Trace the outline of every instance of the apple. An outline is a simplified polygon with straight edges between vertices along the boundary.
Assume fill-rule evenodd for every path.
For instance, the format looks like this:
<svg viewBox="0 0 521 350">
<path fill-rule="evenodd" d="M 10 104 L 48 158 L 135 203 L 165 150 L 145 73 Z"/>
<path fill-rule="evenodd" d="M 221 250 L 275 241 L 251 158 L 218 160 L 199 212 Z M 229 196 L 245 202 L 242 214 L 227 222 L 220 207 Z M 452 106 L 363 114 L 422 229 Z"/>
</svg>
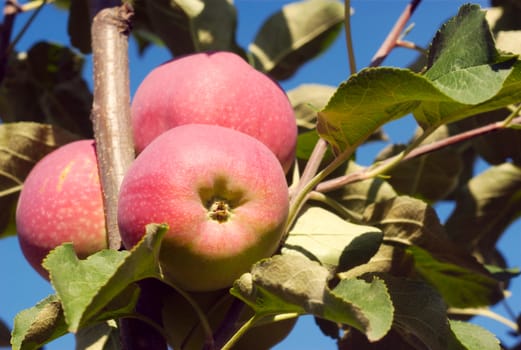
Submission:
<svg viewBox="0 0 521 350">
<path fill-rule="evenodd" d="M 16 212 L 16 225 L 19 241 L 23 254 L 34 269 L 45 278 L 48 278 L 48 273 L 41 265 L 43 259 L 50 251 L 65 242 L 72 242 L 78 257 L 83 258 L 107 247 L 103 202 L 94 142 L 93 140 L 82 140 L 67 144 L 48 154 L 35 165 L 25 180 L 23 188 L 20 194 Z"/>
<path fill-rule="evenodd" d="M 283 169 L 274 154 L 263 144 L 255 138 L 235 130 L 214 125 L 190 124 L 174 128 L 157 137 L 136 159 L 130 167 L 122 182 L 118 207 L 118 222 L 123 242 L 127 249 L 131 249 L 145 234 L 145 226 L 150 223 L 166 223 L 171 227 L 163 239 L 159 259 L 165 275 L 183 289 L 193 291 L 209 291 L 228 287 L 243 273 L 249 270 L 253 263 L 274 253 L 282 237 L 288 212 L 288 190 Z"/>
<path fill-rule="evenodd" d="M 181 125 L 194 123 L 218 125 L 238 130 L 258 139 L 274 152 L 287 172 L 294 160 L 297 134 L 296 121 L 292 107 L 285 93 L 276 82 L 264 74 L 256 70 L 235 53 L 218 51 L 218 52 L 190 54 L 170 61 L 156 68 L 148 74 L 139 86 L 133 99 L 131 109 L 133 130 L 137 153 L 141 152 L 157 136 L 169 129 Z"/>
</svg>

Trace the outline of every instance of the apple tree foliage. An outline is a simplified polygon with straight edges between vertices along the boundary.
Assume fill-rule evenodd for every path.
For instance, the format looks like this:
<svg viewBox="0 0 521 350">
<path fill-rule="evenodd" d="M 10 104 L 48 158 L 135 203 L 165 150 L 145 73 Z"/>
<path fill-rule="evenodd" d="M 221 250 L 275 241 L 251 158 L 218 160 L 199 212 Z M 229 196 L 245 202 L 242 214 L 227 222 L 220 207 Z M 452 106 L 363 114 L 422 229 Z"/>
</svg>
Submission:
<svg viewBox="0 0 521 350">
<path fill-rule="evenodd" d="M 500 342 L 487 330 L 468 322 L 470 315 L 478 314 L 505 298 L 510 280 L 519 273 L 507 264 L 495 246 L 505 229 L 521 214 L 521 147 L 519 105 L 521 101 L 521 61 L 519 57 L 519 5 L 514 1 L 493 1 L 487 14 L 476 5 L 465 5 L 435 33 L 430 46 L 410 68 L 371 67 L 355 72 L 337 87 L 310 84 L 288 91 L 299 125 L 296 167 L 288 179 L 291 207 L 284 241 L 275 256 L 258 262 L 229 289 L 202 303 L 164 278 L 157 262 L 161 239 L 169 227 L 151 223 L 142 242 L 131 251 L 104 250 L 80 261 L 69 243 L 52 251 L 43 262 L 56 293 L 18 314 L 12 334 L 0 333 L 2 345 L 11 342 L 13 349 L 36 349 L 69 332 L 75 333 L 79 348 L 118 349 L 119 319 L 142 318 L 167 339 L 169 344 L 187 348 L 249 348 L 242 340 L 264 325 L 278 325 L 302 315 L 313 315 L 324 335 L 336 339 L 339 349 L 373 349 L 500 350 Z M 98 10 L 88 0 L 62 0 L 41 6 L 58 6 L 69 12 L 68 31 L 72 47 L 64 47 L 48 42 L 37 42 L 26 52 L 17 52 L 3 42 L 0 95 L 0 237 L 15 235 L 14 209 L 25 178 L 36 161 L 63 144 L 94 135 L 89 117 L 94 97 L 82 77 L 83 55 L 91 54 L 91 19 Z M 173 56 L 208 50 L 229 50 L 244 56 L 253 66 L 280 81 L 291 77 L 302 65 L 326 50 L 344 27 L 345 3 L 327 0 L 305 0 L 287 4 L 263 22 L 249 48 L 240 47 L 235 38 L 239 14 L 230 0 L 135 1 L 131 36 L 143 52 L 150 45 L 165 45 Z M 157 322 L 135 312 L 144 279 L 157 279 L 169 286 L 169 292 L 185 303 L 192 327 L 174 340 L 175 327 L 184 327 L 170 315 Z M 389 144 L 369 167 L 356 164 L 357 147 L 383 137 L 382 125 L 411 114 L 419 126 L 408 144 Z M 443 225 L 432 206 L 440 201 L 454 202 L 455 210 Z M 474 176 L 472 169 L 479 157 L 490 165 L 484 172 Z M 117 1 L 104 1 L 101 6 L 118 6 Z M 240 318 L 233 314 L 238 303 L 242 311 Z M 9 28 L 7 14 L 2 28 Z M 4 29 L 2 40 L 10 40 Z"/>
</svg>

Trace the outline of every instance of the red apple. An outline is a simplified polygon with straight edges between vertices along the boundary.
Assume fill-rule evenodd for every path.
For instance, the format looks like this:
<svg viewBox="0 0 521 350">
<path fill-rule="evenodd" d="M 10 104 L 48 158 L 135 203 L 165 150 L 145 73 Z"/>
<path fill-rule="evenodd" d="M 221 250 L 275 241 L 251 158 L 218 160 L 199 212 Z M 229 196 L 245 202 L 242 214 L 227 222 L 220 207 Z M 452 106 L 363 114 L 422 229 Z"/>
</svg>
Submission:
<svg viewBox="0 0 521 350">
<path fill-rule="evenodd" d="M 136 148 L 139 153 L 157 136 L 169 129 L 181 125 L 195 123 L 219 125 L 238 130 L 258 139 L 274 152 L 287 172 L 294 159 L 297 133 L 296 121 L 292 107 L 285 93 L 278 84 L 264 74 L 256 70 L 239 56 L 230 52 L 194 53 L 172 60 L 156 68 L 145 78 L 136 91 L 132 104 L 132 123 Z"/>
<path fill-rule="evenodd" d="M 182 288 L 192 291 L 209 291 L 227 287 L 244 272 L 248 271 L 253 263 L 274 253 L 282 236 L 288 211 L 288 190 L 284 172 L 278 160 L 266 146 L 254 138 L 235 130 L 213 125 L 191 124 L 171 129 L 154 140 L 136 159 L 126 174 L 121 187 L 118 210 L 118 221 L 124 245 L 129 249 L 141 239 L 145 232 L 145 226 L 150 223 L 166 223 L 171 227 L 163 240 L 160 255 L 160 261 L 164 272 Z"/>
<path fill-rule="evenodd" d="M 65 242 L 72 242 L 78 257 L 83 258 L 107 247 L 102 194 L 98 171 L 94 142 L 93 140 L 81 140 L 63 146 L 52 152 L 39 161 L 31 171 L 25 181 L 19 199 L 16 214 L 16 225 L 20 244 L 24 255 L 33 268 L 41 274 L 44 278 L 48 278 L 48 273 L 41 265 L 43 259 L 51 250 Z"/>
</svg>

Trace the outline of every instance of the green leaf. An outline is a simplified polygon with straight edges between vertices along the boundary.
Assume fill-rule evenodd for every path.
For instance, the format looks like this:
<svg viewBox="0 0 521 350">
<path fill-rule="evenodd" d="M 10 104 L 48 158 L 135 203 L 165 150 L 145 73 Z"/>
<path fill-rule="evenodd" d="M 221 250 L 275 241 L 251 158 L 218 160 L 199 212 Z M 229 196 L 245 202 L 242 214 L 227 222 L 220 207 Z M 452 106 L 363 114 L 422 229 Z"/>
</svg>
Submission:
<svg viewBox="0 0 521 350">
<path fill-rule="evenodd" d="M 384 241 L 394 242 L 409 248 L 415 258 L 418 251 L 418 258 L 415 262 L 415 268 L 420 269 L 421 274 L 435 286 L 443 289 L 447 286 L 443 281 L 450 280 L 456 271 L 461 279 L 458 284 L 450 284 L 451 290 L 439 290 L 450 306 L 463 304 L 472 305 L 481 305 L 485 299 L 489 304 L 499 301 L 502 297 L 498 282 L 492 279 L 490 273 L 465 249 L 451 240 L 444 230 L 434 210 L 424 202 L 408 197 L 403 196 L 369 206 L 364 214 L 367 223 L 380 228 L 384 233 Z M 427 251 L 432 258 L 423 260 L 424 256 L 420 256 L 422 251 Z M 479 295 L 469 296 L 468 288 L 472 288 L 472 293 L 482 293 Z M 422 250 L 417 249 L 412 246 L 420 247 Z M 475 284 L 475 280 L 480 282 Z"/>
<path fill-rule="evenodd" d="M 327 194 L 340 203 L 350 214 L 349 216 L 359 224 L 361 221 L 361 216 L 368 205 L 393 198 L 397 196 L 396 192 L 389 183 L 381 178 L 374 178 L 352 183 L 338 190 L 329 193 Z M 363 169 L 363 167 L 352 161 L 347 166 L 346 175 L 348 175 Z"/>
<path fill-rule="evenodd" d="M 432 202 L 446 198 L 459 185 L 460 177 L 464 169 L 464 160 L 459 149 L 454 147 L 446 148 L 418 157 L 402 162 L 386 173 L 389 177 L 388 181 L 393 187 L 397 191 L 401 194 L 415 196 L 427 201 Z M 390 145 L 382 150 L 375 159 L 376 162 L 384 160 L 393 156 L 403 151 L 407 147 L 404 145 Z M 450 136 L 449 128 L 443 125 L 421 143 L 421 146 L 444 139 Z M 418 133 L 411 143 L 419 135 Z"/>
<path fill-rule="evenodd" d="M 452 97 L 459 102 L 467 104 L 475 104 L 486 100 L 497 94 L 510 72 L 510 68 L 513 61 L 507 59 L 512 57 L 500 57 L 495 44 L 483 11 L 481 11 L 478 5 L 467 5 L 462 6 L 458 14 L 443 25 L 433 40 L 428 57 L 428 69 L 425 75 L 429 79 L 446 94 Z"/>
<path fill-rule="evenodd" d="M 332 86 L 317 84 L 303 84 L 291 90 L 287 91 L 287 95 L 293 107 L 298 127 L 309 130 L 315 129 L 316 119 L 318 111 L 323 108 L 334 93 L 336 89 Z"/>
<path fill-rule="evenodd" d="M 490 248 L 495 246 L 502 234 L 509 224 L 521 214 L 520 208 L 521 192 L 521 168 L 510 163 L 505 163 L 500 165 L 491 167 L 472 178 L 456 198 L 456 207 L 447 221 L 445 226 L 451 238 L 454 242 L 478 253 L 487 261 L 491 252 Z"/>
<path fill-rule="evenodd" d="M 485 329 L 477 325 L 466 322 L 451 320 L 450 322 L 450 326 L 453 332 L 465 350 L 500 350 L 501 348 L 500 343 L 494 335 Z"/>
<path fill-rule="evenodd" d="M 84 59 L 69 48 L 45 42 L 38 42 L 32 46 L 26 54 L 21 54 L 10 60 L 4 81 L 0 87 L 0 111 L 3 122 L 31 121 L 56 125 L 87 138 L 92 137 L 92 124 L 90 120 L 90 113 L 92 105 L 92 95 L 82 75 Z"/>
<path fill-rule="evenodd" d="M 362 311 L 365 317 L 369 319 L 371 328 L 366 330 L 367 337 L 371 340 L 376 340 L 387 334 L 393 322 L 393 318 L 394 308 L 385 283 L 383 280 L 376 278 L 369 283 L 359 279 L 342 279 L 336 287 L 332 290 L 332 294 L 347 302 L 357 305 Z"/>
<path fill-rule="evenodd" d="M 395 309 L 395 313 L 393 327 L 404 339 L 416 348 L 425 348 L 433 350 L 459 349 L 452 345 L 457 342 L 450 330 L 446 314 L 446 305 L 435 289 L 423 281 L 396 277 L 386 274 L 379 275 L 387 285 Z"/>
<path fill-rule="evenodd" d="M 431 100 L 437 102 L 450 102 L 451 98 L 443 94 L 426 78 L 407 69 L 403 69 L 380 67 L 382 68 L 367 68 L 352 76 L 345 82 L 340 85 L 328 103 L 318 114 L 317 130 L 321 136 L 330 143 L 336 154 L 348 149 L 354 149 L 365 141 L 372 134 L 383 125 L 391 120 L 399 118 L 411 112 L 419 105 L 422 100 Z"/>
<path fill-rule="evenodd" d="M 101 350 L 120 350 L 121 348 L 120 334 L 116 323 L 113 319 L 108 321 L 95 324 L 82 329 L 75 335 L 76 345 L 76 349 Z"/>
<path fill-rule="evenodd" d="M 119 295 L 126 290 L 131 283 L 148 277 L 161 278 L 158 262 L 158 257 L 161 240 L 167 230 L 166 226 L 156 225 L 149 225 L 144 239 L 130 251 L 103 250 L 90 256 L 84 260 L 79 260 L 75 254 L 72 244 L 65 244 L 53 250 L 44 260 L 43 265 L 50 273 L 50 280 L 62 303 L 69 331 L 76 332 L 81 326 L 98 317 L 100 312 L 104 308 Z M 131 298 L 135 300 L 135 292 L 130 292 Z M 110 318 L 111 314 L 106 317 Z"/>
<path fill-rule="evenodd" d="M 328 270 L 317 263 L 298 255 L 278 255 L 268 259 L 264 260 L 254 265 L 251 272 L 244 275 L 234 283 L 231 293 L 252 307 L 257 315 L 264 315 L 285 313 L 312 314 L 336 322 L 353 326 L 366 334 L 370 340 L 375 341 L 384 336 L 390 327 L 392 320 L 392 306 L 383 283 L 377 279 L 370 282 L 346 282 L 332 290 L 327 286 Z M 377 298 L 379 303 L 373 303 Z"/>
<path fill-rule="evenodd" d="M 490 305 L 502 299 L 503 295 L 498 287 L 498 282 L 490 276 L 483 274 L 478 274 L 454 264 L 440 261 L 436 259 L 427 251 L 416 246 L 410 246 L 406 250 L 413 256 L 416 270 L 421 276 L 435 287 L 450 307 L 463 308 L 485 306 Z"/>
<path fill-rule="evenodd" d="M 69 15 L 67 25 L 67 31 L 72 45 L 84 54 L 89 54 L 92 52 L 91 41 L 91 11 L 90 2 L 87 0 L 75 0 L 70 2 Z"/>
<path fill-rule="evenodd" d="M 293 75 L 301 65 L 325 51 L 339 34 L 344 18 L 344 8 L 341 2 L 330 0 L 304 0 L 284 5 L 282 10 L 269 17 L 264 23 L 249 48 L 255 67 L 260 70 L 279 80 L 287 79 Z"/>
<path fill-rule="evenodd" d="M 424 129 L 434 129 L 440 125 L 460 120 L 473 115 L 497 109 L 521 101 L 521 63 L 513 56 L 500 56 L 489 40 L 485 38 L 475 47 L 475 38 L 470 33 L 488 31 L 487 23 L 478 8 L 474 6 L 464 6 L 459 16 L 449 21 L 433 42 L 430 59 L 430 69 L 424 76 L 407 69 L 382 68 L 368 68 L 352 76 L 345 82 L 341 84 L 327 105 L 318 114 L 317 130 L 324 139 L 329 142 L 336 154 L 346 151 L 351 152 L 383 124 L 413 112 L 415 118 Z M 460 47 L 466 50 L 461 54 Z"/>
<path fill-rule="evenodd" d="M 146 9 L 147 22 L 151 27 L 152 31 L 164 42 L 165 46 L 169 49 L 173 56 L 188 54 L 192 53 L 196 51 L 190 28 L 189 18 L 179 6 L 175 2 L 168 0 L 149 0 L 143 3 Z"/>
<path fill-rule="evenodd" d="M 13 350 L 26 350 L 39 349 L 45 344 L 67 333 L 67 326 L 64 318 L 62 306 L 59 300 L 55 295 L 51 295 L 38 303 L 33 307 L 22 311 L 17 314 L 14 321 L 14 327 L 11 341 Z"/>
<path fill-rule="evenodd" d="M 22 188 L 24 180 L 34 165 L 47 154 L 60 146 L 78 139 L 76 136 L 58 127 L 49 125 L 30 122 L 19 122 L 17 123 L 8 123 L 0 124 L 0 237 L 15 234 L 14 216 L 18 195 Z"/>
<path fill-rule="evenodd" d="M 312 260 L 316 260 L 327 267 L 342 271 L 367 262 L 377 251 L 381 243 L 383 235 L 380 230 L 372 227 L 353 224 L 326 210 L 319 207 L 308 207 L 303 210 L 290 232 L 282 250 L 282 254 L 303 254 Z"/>
</svg>

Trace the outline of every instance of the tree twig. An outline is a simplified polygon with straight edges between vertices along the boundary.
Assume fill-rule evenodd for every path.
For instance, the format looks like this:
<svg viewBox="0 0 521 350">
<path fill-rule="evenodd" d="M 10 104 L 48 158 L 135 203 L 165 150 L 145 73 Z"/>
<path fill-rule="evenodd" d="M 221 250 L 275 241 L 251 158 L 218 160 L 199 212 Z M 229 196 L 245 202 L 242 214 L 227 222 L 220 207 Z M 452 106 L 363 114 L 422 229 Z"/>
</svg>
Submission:
<svg viewBox="0 0 521 350">
<path fill-rule="evenodd" d="M 455 144 L 492 132 L 505 129 L 508 126 L 502 121 L 498 121 L 478 128 L 463 132 L 429 144 L 423 145 L 413 149 L 400 160 L 403 161 L 419 157 Z M 378 165 L 364 168 L 358 171 L 333 179 L 325 181 L 317 185 L 315 190 L 324 193 L 340 188 L 348 184 L 364 180 L 371 178 L 380 173 L 380 169 L 384 168 L 394 160 L 394 156 L 388 159 L 378 163 Z M 516 117 L 507 125 L 521 125 L 521 117 Z"/>
<path fill-rule="evenodd" d="M 396 45 L 396 41 L 397 42 L 408 21 L 421 1 L 422 0 L 411 0 L 402 13 L 396 22 L 394 26 L 382 44 L 373 57 L 369 66 L 374 67 L 380 66 L 388 55 Z"/>
<path fill-rule="evenodd" d="M 130 121 L 130 98 L 128 56 L 128 37 L 130 29 L 130 19 L 134 12 L 128 4 L 120 7 L 108 8 L 101 11 L 94 17 L 92 28 L 93 66 L 94 81 L 92 118 L 96 143 L 101 182 L 103 189 L 106 224 L 108 235 L 108 241 L 110 249 L 119 249 L 121 245 L 121 239 L 117 223 L 117 208 L 119 188 L 125 173 L 134 158 L 134 151 Z"/>
</svg>

